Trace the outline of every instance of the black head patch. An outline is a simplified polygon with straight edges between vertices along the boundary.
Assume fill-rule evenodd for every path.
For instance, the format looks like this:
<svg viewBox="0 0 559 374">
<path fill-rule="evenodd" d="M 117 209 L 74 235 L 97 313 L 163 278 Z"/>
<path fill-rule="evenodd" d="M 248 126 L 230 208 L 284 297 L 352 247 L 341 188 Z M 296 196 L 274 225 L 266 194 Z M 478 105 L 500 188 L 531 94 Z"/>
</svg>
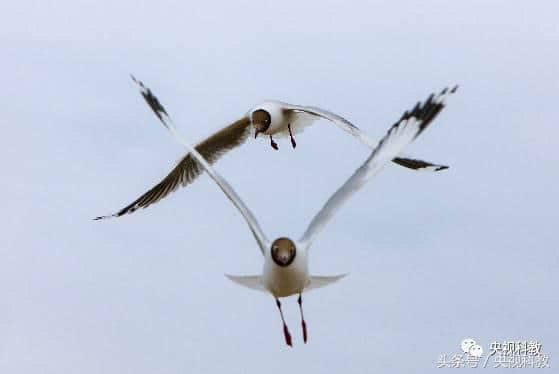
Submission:
<svg viewBox="0 0 559 374">
<path fill-rule="evenodd" d="M 265 110 L 261 109 L 257 109 L 259 110 L 253 111 L 251 117 L 252 123 L 255 128 L 257 132 L 263 132 L 267 130 L 270 126 L 271 122 L 271 116 L 269 112 Z"/>
<path fill-rule="evenodd" d="M 285 267 L 292 263 L 296 255 L 296 247 L 292 240 L 286 237 L 277 239 L 272 243 L 271 250 L 271 256 L 274 261 L 278 266 Z"/>
</svg>

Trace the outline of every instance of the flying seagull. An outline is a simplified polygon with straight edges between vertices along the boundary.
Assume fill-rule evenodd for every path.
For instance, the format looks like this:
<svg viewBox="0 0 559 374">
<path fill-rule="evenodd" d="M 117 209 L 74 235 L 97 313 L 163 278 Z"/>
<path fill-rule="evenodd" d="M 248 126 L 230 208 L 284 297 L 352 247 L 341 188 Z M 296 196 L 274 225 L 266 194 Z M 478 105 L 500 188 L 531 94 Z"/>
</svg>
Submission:
<svg viewBox="0 0 559 374">
<path fill-rule="evenodd" d="M 385 136 L 376 146 L 366 160 L 342 186 L 333 194 L 322 208 L 314 217 L 301 238 L 297 241 L 285 236 L 269 241 L 253 214 L 229 184 L 210 164 L 198 150 L 181 137 L 168 115 L 160 117 L 161 121 L 172 134 L 187 150 L 191 156 L 209 175 L 241 213 L 248 225 L 264 258 L 262 274 L 249 276 L 237 276 L 227 275 L 229 279 L 245 287 L 271 293 L 274 298 L 281 317 L 285 342 L 288 346 L 292 346 L 292 339 L 282 312 L 280 298 L 297 295 L 302 327 L 303 341 L 307 343 L 307 326 L 303 315 L 302 300 L 303 291 L 324 287 L 342 278 L 346 274 L 331 276 L 317 276 L 308 274 L 308 251 L 315 238 L 349 198 L 419 135 L 445 106 L 445 99 L 456 91 L 457 86 L 450 90 L 445 89 L 436 95 L 432 95 L 422 104 L 418 104 L 410 111 L 406 111 L 398 121 L 392 125 Z"/>
<path fill-rule="evenodd" d="M 360 142 L 373 149 L 377 143 L 366 134 L 343 117 L 328 111 L 316 107 L 295 105 L 277 101 L 267 101 L 252 108 L 241 118 L 197 144 L 195 148 L 206 160 L 211 165 L 227 152 L 241 145 L 253 134 L 255 138 L 260 135 L 269 136 L 272 147 L 277 150 L 279 145 L 273 140 L 273 136 L 290 136 L 292 147 L 296 147 L 294 135 L 317 120 L 323 119 L 334 124 L 357 138 Z M 145 208 L 157 202 L 176 190 L 180 185 L 185 186 L 191 183 L 202 173 L 203 169 L 191 154 L 187 153 L 166 177 L 153 187 L 131 203 L 114 214 L 97 217 L 99 219 L 117 217 L 134 212 L 139 208 Z M 393 162 L 410 169 L 428 171 L 438 171 L 445 170 L 449 166 L 439 165 L 410 156 L 399 154 L 393 158 Z M 168 127 L 169 123 L 167 111 L 148 87 L 132 76 L 133 81 L 137 84 L 143 97 L 155 114 Z"/>
</svg>

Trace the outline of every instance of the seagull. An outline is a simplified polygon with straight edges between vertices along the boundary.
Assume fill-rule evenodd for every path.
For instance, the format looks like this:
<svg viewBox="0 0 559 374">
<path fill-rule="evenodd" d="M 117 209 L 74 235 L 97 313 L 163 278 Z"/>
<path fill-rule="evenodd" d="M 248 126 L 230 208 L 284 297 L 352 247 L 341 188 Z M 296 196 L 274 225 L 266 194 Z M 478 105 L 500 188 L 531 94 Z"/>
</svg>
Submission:
<svg viewBox="0 0 559 374">
<path fill-rule="evenodd" d="M 358 140 L 373 150 L 377 143 L 357 127 L 341 116 L 320 108 L 309 106 L 294 105 L 279 101 L 266 101 L 253 107 L 242 117 L 228 126 L 220 130 L 196 145 L 196 149 L 205 159 L 209 164 L 213 164 L 222 156 L 229 151 L 243 144 L 252 134 L 255 138 L 260 135 L 269 137 L 271 146 L 275 149 L 279 148 L 272 136 L 289 136 L 293 148 L 297 147 L 294 134 L 299 133 L 316 121 L 322 119 L 334 124 L 352 135 Z M 191 154 L 187 153 L 178 163 L 169 174 L 153 187 L 131 203 L 114 214 L 96 217 L 96 219 L 102 219 L 122 216 L 133 212 L 140 208 L 145 208 L 157 202 L 176 190 L 180 186 L 186 186 L 191 183 L 202 173 L 203 169 Z M 407 155 L 399 154 L 394 157 L 392 161 L 409 169 L 427 171 L 437 171 L 446 170 L 448 166 L 436 164 Z M 141 94 L 160 121 L 169 123 L 167 111 L 150 89 L 132 75 L 132 80 L 138 85 Z"/>
<path fill-rule="evenodd" d="M 296 295 L 301 319 L 303 341 L 307 344 L 308 336 L 307 327 L 303 313 L 302 292 L 323 287 L 338 281 L 346 275 L 323 276 L 309 275 L 308 255 L 312 242 L 349 198 L 363 186 L 368 180 L 379 172 L 388 162 L 392 160 L 426 128 L 444 107 L 446 98 L 456 92 L 457 86 L 449 90 L 445 89 L 436 95 L 431 95 L 423 104 L 419 103 L 410 111 L 406 111 L 397 122 L 392 125 L 385 136 L 374 148 L 366 160 L 340 188 L 330 197 L 322 208 L 314 217 L 304 233 L 298 240 L 283 236 L 270 241 L 266 236 L 260 225 L 251 211 L 231 186 L 210 164 L 199 151 L 182 137 L 167 114 L 160 117 L 161 122 L 170 131 L 174 138 L 184 146 L 191 156 L 215 182 L 242 215 L 254 237 L 264 260 L 262 273 L 258 275 L 242 276 L 225 275 L 232 281 L 248 288 L 266 292 L 273 296 L 280 314 L 285 342 L 288 346 L 292 347 L 292 338 L 283 315 L 280 298 Z"/>
</svg>

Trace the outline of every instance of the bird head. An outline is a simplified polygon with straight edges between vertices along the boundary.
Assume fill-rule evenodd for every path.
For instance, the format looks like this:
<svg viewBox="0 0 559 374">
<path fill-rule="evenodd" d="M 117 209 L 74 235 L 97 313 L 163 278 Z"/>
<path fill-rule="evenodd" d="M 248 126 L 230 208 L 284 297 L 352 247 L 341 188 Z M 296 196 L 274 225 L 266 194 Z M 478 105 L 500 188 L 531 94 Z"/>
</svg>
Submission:
<svg viewBox="0 0 559 374">
<path fill-rule="evenodd" d="M 287 266 L 292 263 L 296 255 L 296 247 L 293 241 L 289 238 L 283 237 L 284 238 L 279 238 L 274 241 L 271 246 L 271 256 L 275 263 L 280 266 L 283 267 Z"/>
<path fill-rule="evenodd" d="M 251 122 L 255 129 L 255 139 L 258 134 L 266 131 L 270 127 L 271 121 L 271 116 L 269 112 L 263 109 L 259 109 L 252 112 L 251 117 Z"/>
</svg>

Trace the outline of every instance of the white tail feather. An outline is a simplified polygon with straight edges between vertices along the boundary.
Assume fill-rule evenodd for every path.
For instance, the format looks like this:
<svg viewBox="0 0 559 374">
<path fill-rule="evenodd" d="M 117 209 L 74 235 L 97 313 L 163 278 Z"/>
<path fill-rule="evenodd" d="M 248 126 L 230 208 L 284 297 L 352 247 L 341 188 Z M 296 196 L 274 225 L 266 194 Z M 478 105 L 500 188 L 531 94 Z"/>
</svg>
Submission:
<svg viewBox="0 0 559 374">
<path fill-rule="evenodd" d="M 264 286 L 261 279 L 261 276 L 257 275 L 249 276 L 237 276 L 226 274 L 224 275 L 233 282 L 241 286 L 255 290 L 263 292 L 269 292 Z M 348 273 L 344 273 L 346 274 L 342 274 L 331 276 L 310 276 L 307 286 L 304 289 L 304 291 L 308 291 L 324 287 L 334 283 L 348 275 Z"/>
<path fill-rule="evenodd" d="M 305 291 L 309 291 L 315 289 L 321 288 L 332 284 L 343 278 L 349 274 L 347 273 L 338 275 L 330 276 L 311 276 L 308 284 L 305 288 Z"/>
</svg>

